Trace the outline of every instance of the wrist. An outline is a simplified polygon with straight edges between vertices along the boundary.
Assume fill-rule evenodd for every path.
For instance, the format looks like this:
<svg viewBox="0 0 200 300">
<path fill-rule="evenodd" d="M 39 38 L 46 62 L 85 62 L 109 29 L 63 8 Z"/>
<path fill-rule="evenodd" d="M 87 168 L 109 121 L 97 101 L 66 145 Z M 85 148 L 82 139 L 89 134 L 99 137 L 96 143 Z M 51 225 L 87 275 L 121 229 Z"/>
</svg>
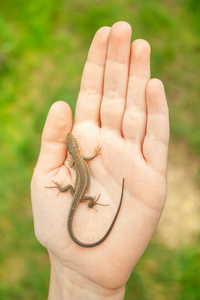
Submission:
<svg viewBox="0 0 200 300">
<path fill-rule="evenodd" d="M 58 261 L 55 257 L 50 254 L 51 270 L 50 282 L 48 300 L 55 300 L 53 299 L 62 300 L 69 299 L 74 300 L 78 299 L 80 300 L 85 299 L 90 300 L 109 299 L 120 300 L 124 299 L 125 290 L 125 286 L 121 287 L 117 289 L 111 289 L 100 286 L 96 283 L 90 280 L 79 272 L 74 270 L 73 268 L 68 268 Z"/>
</svg>

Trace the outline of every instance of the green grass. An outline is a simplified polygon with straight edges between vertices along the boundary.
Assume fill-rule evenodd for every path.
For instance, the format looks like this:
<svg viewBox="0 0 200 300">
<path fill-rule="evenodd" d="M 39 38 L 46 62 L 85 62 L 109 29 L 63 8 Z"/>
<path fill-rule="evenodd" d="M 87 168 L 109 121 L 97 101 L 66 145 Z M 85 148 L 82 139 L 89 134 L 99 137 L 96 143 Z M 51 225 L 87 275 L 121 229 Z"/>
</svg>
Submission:
<svg viewBox="0 0 200 300">
<path fill-rule="evenodd" d="M 171 250 L 162 245 L 155 242 L 155 241 L 149 245 L 144 255 L 135 268 L 128 282 L 126 294 L 126 299 L 129 300 L 136 299 L 149 300 L 153 299 L 157 300 L 164 299 L 179 300 L 187 300 L 189 299 L 194 300 L 199 299 L 199 291 L 200 279 L 199 275 L 200 261 L 199 243 L 192 247 L 187 247 L 176 250 Z"/>
<path fill-rule="evenodd" d="M 170 110 L 172 140 L 183 140 L 196 156 L 200 156 L 200 115 L 199 102 L 200 86 L 199 82 L 200 60 L 200 23 L 199 18 L 200 2 L 196 0 L 171 1 L 145 0 L 141 1 L 121 0 L 100 1 L 62 0 L 35 1 L 15 0 L 11 3 L 0 0 L 0 113 L 0 173 L 1 177 L 0 200 L 0 234 L 1 238 L 0 255 L 0 294 L 2 299 L 45 299 L 48 291 L 49 271 L 49 263 L 46 250 L 39 245 L 34 236 L 29 189 L 31 176 L 39 151 L 41 133 L 49 107 L 55 100 L 65 100 L 70 104 L 74 113 L 82 71 L 90 43 L 96 30 L 103 25 L 111 26 L 115 21 L 122 20 L 129 22 L 133 29 L 133 39 L 140 38 L 147 39 L 152 48 L 152 76 L 163 79 L 166 88 Z M 171 250 L 153 241 L 132 274 L 127 286 L 127 299 L 168 299 L 169 291 L 172 291 L 171 299 L 200 299 L 197 294 L 199 266 L 199 243 L 185 249 Z"/>
</svg>

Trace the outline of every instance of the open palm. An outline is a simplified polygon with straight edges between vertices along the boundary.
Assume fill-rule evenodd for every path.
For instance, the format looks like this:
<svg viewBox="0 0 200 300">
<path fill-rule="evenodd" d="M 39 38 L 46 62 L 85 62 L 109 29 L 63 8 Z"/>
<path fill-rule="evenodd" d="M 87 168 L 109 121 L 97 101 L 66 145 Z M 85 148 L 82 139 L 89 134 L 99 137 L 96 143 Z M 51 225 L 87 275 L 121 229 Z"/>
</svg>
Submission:
<svg viewBox="0 0 200 300">
<path fill-rule="evenodd" d="M 43 133 L 41 151 L 34 173 L 32 181 L 32 199 L 36 237 L 45 246 L 50 254 L 51 261 L 59 261 L 59 265 L 64 269 L 77 274 L 104 288 L 119 289 L 125 284 L 134 266 L 144 251 L 157 225 L 164 205 L 166 194 L 166 168 L 169 133 L 168 110 L 163 84 L 157 79 L 150 79 L 150 46 L 145 40 L 135 40 L 130 47 L 131 35 L 131 27 L 126 22 L 118 22 L 111 27 L 104 27 L 97 31 L 90 48 L 87 61 L 83 73 L 80 92 L 77 103 L 74 125 L 72 129 L 72 117 L 70 107 L 65 102 L 56 102 L 49 112 Z M 109 206 L 95 206 L 96 210 L 88 208 L 87 203 L 83 202 L 78 206 L 73 222 L 73 230 L 78 239 L 86 243 L 96 242 L 104 235 L 111 223 L 118 207 L 120 199 L 123 177 L 125 182 L 122 206 L 113 229 L 107 239 L 97 247 L 87 249 L 77 246 L 70 238 L 67 231 L 67 219 L 72 197 L 69 192 L 58 194 L 58 189 L 44 189 L 53 185 L 52 180 L 56 181 L 63 186 L 70 183 L 74 186 L 76 174 L 75 169 L 69 167 L 65 141 L 67 133 L 72 131 L 78 142 L 84 156 L 90 156 L 97 146 L 101 146 L 101 153 L 88 163 L 91 174 L 91 185 L 87 195 L 96 196 L 101 195 L 98 202 Z"/>
</svg>

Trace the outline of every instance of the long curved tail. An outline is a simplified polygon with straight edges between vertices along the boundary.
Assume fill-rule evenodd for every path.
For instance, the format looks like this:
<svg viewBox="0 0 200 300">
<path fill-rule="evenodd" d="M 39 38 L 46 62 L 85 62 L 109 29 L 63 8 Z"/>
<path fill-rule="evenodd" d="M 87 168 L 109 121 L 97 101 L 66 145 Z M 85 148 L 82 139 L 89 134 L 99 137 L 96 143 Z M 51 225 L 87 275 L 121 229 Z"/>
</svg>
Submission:
<svg viewBox="0 0 200 300">
<path fill-rule="evenodd" d="M 107 238 L 111 231 L 114 225 L 119 213 L 121 206 L 123 197 L 124 185 L 124 179 L 123 177 L 122 184 L 122 189 L 121 193 L 120 202 L 117 211 L 111 224 L 109 228 L 105 234 L 101 239 L 96 242 L 87 244 L 87 243 L 82 242 L 76 238 L 76 237 L 73 232 L 72 227 L 73 214 L 69 215 L 67 224 L 68 228 L 68 231 L 71 238 L 76 244 L 82 247 L 89 248 L 94 247 L 100 244 L 105 241 L 106 237 Z"/>
</svg>

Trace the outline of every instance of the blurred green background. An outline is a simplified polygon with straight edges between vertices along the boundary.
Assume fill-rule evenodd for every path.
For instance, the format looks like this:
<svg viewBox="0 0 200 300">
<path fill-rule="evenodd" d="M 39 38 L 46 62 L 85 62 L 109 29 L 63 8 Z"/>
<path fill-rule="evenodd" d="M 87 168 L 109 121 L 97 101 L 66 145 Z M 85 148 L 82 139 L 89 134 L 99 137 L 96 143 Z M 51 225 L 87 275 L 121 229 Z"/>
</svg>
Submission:
<svg viewBox="0 0 200 300">
<path fill-rule="evenodd" d="M 47 113 L 52 103 L 57 100 L 66 100 L 74 110 L 80 83 L 81 75 L 89 46 L 94 34 L 99 27 L 106 25 L 110 26 L 115 22 L 121 20 L 129 22 L 133 29 L 133 39 L 140 38 L 146 39 L 151 45 L 152 51 L 151 64 L 153 77 L 158 77 L 164 82 L 170 109 L 171 133 L 170 157 L 174 151 L 179 154 L 182 148 L 186 149 L 189 164 L 194 162 L 198 165 L 200 154 L 200 107 L 199 103 L 200 81 L 200 0 L 145 0 L 141 1 L 129 0 L 90 1 L 86 0 L 37 0 L 33 1 L 17 0 L 6 1 L 0 0 L 0 165 L 0 276 L 0 298 L 5 300 L 16 299 L 46 299 L 48 291 L 49 277 L 49 261 L 46 251 L 36 240 L 33 229 L 33 223 L 30 199 L 30 181 L 39 150 L 41 134 Z M 128 282 L 125 299 L 160 300 L 166 299 L 177 300 L 200 300 L 200 245 L 199 232 L 190 244 L 170 247 L 155 235 L 144 255 L 135 268 Z M 195 185 L 200 183 L 200 169 L 197 165 L 194 176 Z"/>
</svg>

